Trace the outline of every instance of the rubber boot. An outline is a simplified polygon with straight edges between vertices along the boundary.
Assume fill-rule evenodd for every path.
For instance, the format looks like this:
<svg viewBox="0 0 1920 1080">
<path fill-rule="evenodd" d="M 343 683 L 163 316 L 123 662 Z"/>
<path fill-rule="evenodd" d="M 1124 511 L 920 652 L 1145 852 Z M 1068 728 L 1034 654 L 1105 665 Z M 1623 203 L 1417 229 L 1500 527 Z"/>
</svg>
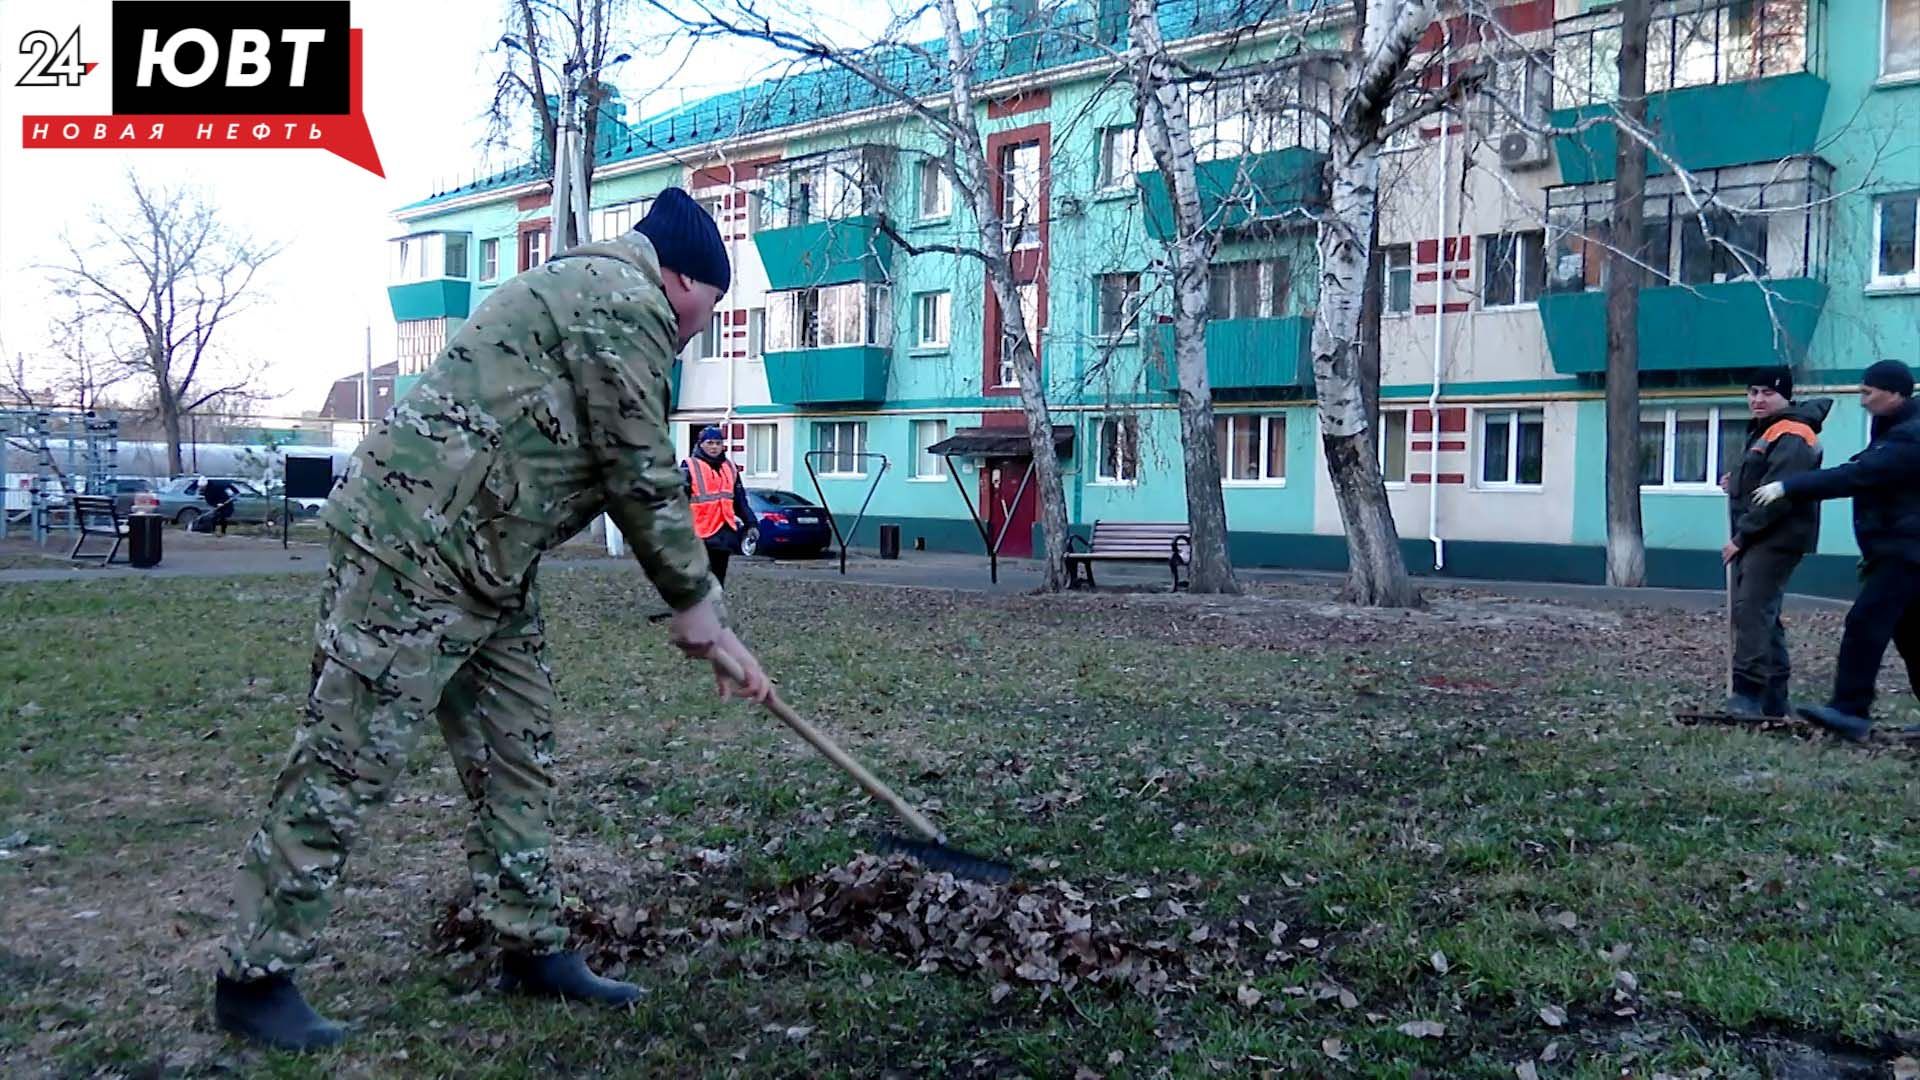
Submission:
<svg viewBox="0 0 1920 1080">
<path fill-rule="evenodd" d="M 344 1039 L 344 1027 L 320 1016 L 305 1001 L 289 975 L 277 974 L 250 981 L 233 980 L 223 975 L 217 976 L 213 1018 L 219 1028 L 260 1045 L 276 1049 L 301 1052 L 323 1049 L 337 1045 Z"/>
<path fill-rule="evenodd" d="M 631 1005 L 642 997 L 644 991 L 635 984 L 600 977 L 592 972 L 577 952 L 563 951 L 544 955 L 510 952 L 503 954 L 500 988 L 505 991 L 613 1006 Z"/>
<path fill-rule="evenodd" d="M 1865 741 L 1869 736 L 1873 725 L 1870 719 L 1848 715 L 1830 706 L 1816 705 L 1799 707 L 1797 711 L 1802 717 L 1824 728 L 1836 736 L 1855 742 Z"/>
<path fill-rule="evenodd" d="M 1760 719 L 1766 715 L 1762 703 L 1755 697 L 1740 693 L 1735 693 L 1726 700 L 1725 709 L 1730 716 L 1743 719 Z"/>
</svg>

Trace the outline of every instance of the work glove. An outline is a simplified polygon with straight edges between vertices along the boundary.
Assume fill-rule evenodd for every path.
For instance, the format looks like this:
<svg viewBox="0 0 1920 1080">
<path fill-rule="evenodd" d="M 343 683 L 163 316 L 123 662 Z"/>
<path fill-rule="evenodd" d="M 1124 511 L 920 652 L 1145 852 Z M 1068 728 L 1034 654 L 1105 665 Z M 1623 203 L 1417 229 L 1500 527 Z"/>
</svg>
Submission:
<svg viewBox="0 0 1920 1080">
<path fill-rule="evenodd" d="M 1756 506 L 1767 506 L 1785 497 L 1785 491 L 1784 484 L 1780 482 L 1771 482 L 1761 486 L 1753 492 L 1752 501 Z"/>
</svg>

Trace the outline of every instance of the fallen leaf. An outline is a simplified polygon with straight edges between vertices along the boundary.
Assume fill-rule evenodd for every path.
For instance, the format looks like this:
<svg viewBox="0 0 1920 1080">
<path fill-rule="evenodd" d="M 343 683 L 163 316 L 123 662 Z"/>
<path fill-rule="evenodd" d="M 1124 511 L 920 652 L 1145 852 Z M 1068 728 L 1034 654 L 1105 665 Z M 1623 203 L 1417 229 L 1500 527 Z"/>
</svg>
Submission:
<svg viewBox="0 0 1920 1080">
<path fill-rule="evenodd" d="M 1578 917 L 1572 911 L 1562 911 L 1551 917 L 1549 921 L 1567 930 L 1574 930 L 1578 924 Z"/>
<path fill-rule="evenodd" d="M 1920 1080 L 1920 1060 L 1910 1056 L 1902 1056 L 1891 1063 L 1894 1080 Z"/>
<path fill-rule="evenodd" d="M 1342 988 L 1339 992 L 1338 998 L 1342 1007 L 1350 1010 L 1358 1007 L 1359 1002 L 1356 996 L 1348 989 Z"/>
<path fill-rule="evenodd" d="M 1430 958 L 1431 965 L 1438 974 L 1445 975 L 1450 967 L 1448 959 L 1443 951 L 1435 951 Z"/>
<path fill-rule="evenodd" d="M 1615 984 L 1620 991 L 1627 993 L 1637 992 L 1639 985 L 1637 978 L 1632 972 L 1624 970 L 1615 971 L 1614 980 Z"/>
<path fill-rule="evenodd" d="M 1538 1072 L 1532 1061 L 1525 1061 L 1514 1067 L 1517 1080 L 1538 1080 Z"/>
<path fill-rule="evenodd" d="M 1346 1061 L 1347 1055 L 1343 1040 L 1336 1037 L 1329 1037 L 1322 1040 L 1321 1047 L 1325 1055 L 1336 1061 Z"/>
<path fill-rule="evenodd" d="M 1250 1008 L 1257 1006 L 1264 996 L 1260 991 L 1250 986 L 1241 985 L 1236 992 L 1236 998 L 1243 1007 Z"/>
<path fill-rule="evenodd" d="M 1568 1016 L 1564 1008 L 1549 1005 L 1541 1008 L 1538 1014 L 1541 1020 L 1550 1027 L 1561 1027 L 1567 1022 Z"/>
<path fill-rule="evenodd" d="M 1402 1034 L 1415 1038 L 1435 1038 L 1444 1037 L 1446 1030 L 1446 1025 L 1440 1022 L 1428 1020 L 1419 1020 L 1401 1024 L 1397 1029 Z"/>
</svg>

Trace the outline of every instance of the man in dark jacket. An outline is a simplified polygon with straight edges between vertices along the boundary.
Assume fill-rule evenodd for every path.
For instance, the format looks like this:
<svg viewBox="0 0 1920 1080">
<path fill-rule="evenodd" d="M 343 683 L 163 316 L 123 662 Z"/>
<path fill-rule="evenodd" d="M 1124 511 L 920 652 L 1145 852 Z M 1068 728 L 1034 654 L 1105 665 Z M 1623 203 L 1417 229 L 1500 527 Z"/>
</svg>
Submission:
<svg viewBox="0 0 1920 1080">
<path fill-rule="evenodd" d="M 238 493 L 235 485 L 227 480 L 219 478 L 209 478 L 202 483 L 201 492 L 203 500 L 212 510 L 205 527 L 206 533 L 217 531 L 224 536 L 234 514 L 233 502 Z"/>
<path fill-rule="evenodd" d="M 1827 706 L 1804 706 L 1798 710 L 1804 717 L 1848 739 L 1861 740 L 1869 735 L 1876 678 L 1888 644 L 1894 643 L 1907 663 L 1910 683 L 1920 692 L 1920 406 L 1913 401 L 1914 375 L 1903 363 L 1885 359 L 1871 366 L 1863 376 L 1862 405 L 1872 417 L 1870 444 L 1847 464 L 1764 484 L 1752 496 L 1756 505 L 1770 505 L 1784 499 L 1802 503 L 1852 496 L 1856 538 L 1864 558 L 1861 590 L 1845 622 L 1832 698 Z"/>
<path fill-rule="evenodd" d="M 1722 556 L 1729 563 L 1734 644 L 1731 697 L 1726 708 L 1733 716 L 1784 717 L 1788 711 L 1788 689 L 1791 669 L 1781 612 L 1789 578 L 1800 562 L 1818 545 L 1819 503 L 1779 501 L 1765 506 L 1753 504 L 1752 493 L 1767 483 L 1818 470 L 1823 457 L 1817 436 L 1834 402 L 1830 399 L 1794 402 L 1792 370 L 1781 366 L 1755 372 L 1747 386 L 1750 414 L 1747 448 L 1728 478 L 1731 534 Z"/>
</svg>

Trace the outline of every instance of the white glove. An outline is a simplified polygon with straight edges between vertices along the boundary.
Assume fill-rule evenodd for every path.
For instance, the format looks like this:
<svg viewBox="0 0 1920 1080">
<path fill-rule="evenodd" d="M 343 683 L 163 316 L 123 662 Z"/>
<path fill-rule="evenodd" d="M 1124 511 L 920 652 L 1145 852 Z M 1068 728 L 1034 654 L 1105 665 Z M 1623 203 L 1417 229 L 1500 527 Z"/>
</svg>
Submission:
<svg viewBox="0 0 1920 1080">
<path fill-rule="evenodd" d="M 1753 503 L 1758 506 L 1764 506 L 1769 505 L 1785 497 L 1784 483 L 1779 482 L 1771 482 L 1763 485 L 1754 491 L 1752 498 Z"/>
</svg>

